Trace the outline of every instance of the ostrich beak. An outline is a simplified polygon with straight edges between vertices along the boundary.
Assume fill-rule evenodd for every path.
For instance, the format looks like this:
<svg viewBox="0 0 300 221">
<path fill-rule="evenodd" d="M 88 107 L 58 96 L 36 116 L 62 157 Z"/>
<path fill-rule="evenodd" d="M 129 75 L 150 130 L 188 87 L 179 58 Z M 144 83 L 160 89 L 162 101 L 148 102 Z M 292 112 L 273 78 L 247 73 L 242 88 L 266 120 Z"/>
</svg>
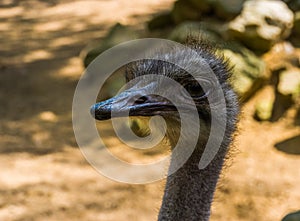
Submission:
<svg viewBox="0 0 300 221">
<path fill-rule="evenodd" d="M 149 95 L 143 96 L 137 91 L 125 91 L 114 97 L 104 101 L 95 104 L 91 107 L 90 112 L 93 117 L 98 120 L 107 120 L 113 117 L 139 116 L 145 116 L 164 115 L 164 114 L 177 111 L 176 107 L 172 103 L 166 99 L 160 96 L 156 95 Z"/>
</svg>

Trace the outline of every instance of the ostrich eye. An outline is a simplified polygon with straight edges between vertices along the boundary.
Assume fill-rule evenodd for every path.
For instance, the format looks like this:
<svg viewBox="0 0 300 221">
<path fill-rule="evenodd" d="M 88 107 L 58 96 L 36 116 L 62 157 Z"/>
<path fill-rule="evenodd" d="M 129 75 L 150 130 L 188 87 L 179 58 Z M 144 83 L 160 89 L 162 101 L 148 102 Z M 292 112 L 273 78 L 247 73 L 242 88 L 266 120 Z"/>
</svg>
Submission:
<svg viewBox="0 0 300 221">
<path fill-rule="evenodd" d="M 204 92 L 203 88 L 196 82 L 195 83 L 189 84 L 185 86 L 185 88 L 192 98 L 200 99 L 201 98 L 206 98 L 207 94 L 208 93 Z"/>
</svg>

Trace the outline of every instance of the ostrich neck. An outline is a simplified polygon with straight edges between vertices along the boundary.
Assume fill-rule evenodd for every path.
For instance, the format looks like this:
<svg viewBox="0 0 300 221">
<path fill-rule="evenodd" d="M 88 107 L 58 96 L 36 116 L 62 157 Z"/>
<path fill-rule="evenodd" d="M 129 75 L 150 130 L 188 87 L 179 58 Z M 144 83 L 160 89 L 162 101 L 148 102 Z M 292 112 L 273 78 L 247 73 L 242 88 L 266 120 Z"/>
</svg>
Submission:
<svg viewBox="0 0 300 221">
<path fill-rule="evenodd" d="M 203 144 L 199 141 L 196 148 L 186 163 L 178 170 L 167 178 L 166 186 L 161 207 L 159 214 L 158 221 L 205 221 L 209 220 L 210 212 L 210 208 L 216 186 L 226 153 L 226 147 L 221 147 L 217 155 L 211 163 L 204 170 L 199 170 L 198 166 L 203 150 Z M 170 165 L 172 165 L 173 158 Z"/>
</svg>

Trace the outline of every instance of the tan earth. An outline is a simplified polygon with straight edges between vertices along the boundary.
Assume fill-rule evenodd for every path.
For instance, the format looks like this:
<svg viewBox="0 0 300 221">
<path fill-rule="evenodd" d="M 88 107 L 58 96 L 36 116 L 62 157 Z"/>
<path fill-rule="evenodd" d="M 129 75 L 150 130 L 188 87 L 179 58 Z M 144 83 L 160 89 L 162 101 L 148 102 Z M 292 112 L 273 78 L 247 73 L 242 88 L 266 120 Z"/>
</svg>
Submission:
<svg viewBox="0 0 300 221">
<path fill-rule="evenodd" d="M 108 179 L 97 172 L 89 165 L 81 153 L 76 143 L 72 128 L 71 111 L 73 94 L 78 80 L 83 70 L 79 53 L 89 42 L 103 37 L 110 27 L 119 22 L 139 28 L 156 13 L 169 9 L 174 0 L 156 0 L 152 1 L 140 0 L 127 1 L 123 0 L 87 0 L 83 1 L 59 0 L 46 1 L 40 0 L 2 0 L 0 7 L 0 56 L 0 117 L 0 221 L 72 221 L 76 220 L 87 221 L 117 221 L 121 220 L 140 221 L 156 220 L 163 191 L 164 181 L 143 185 L 122 184 Z M 268 88 L 264 88 L 244 106 L 233 153 L 224 172 L 213 203 L 211 221 L 236 220 L 249 221 L 258 220 L 269 221 L 280 220 L 286 213 L 300 209 L 300 156 L 279 151 L 274 148 L 275 144 L 300 134 L 300 127 L 295 125 L 292 119 L 296 110 L 290 110 L 283 119 L 275 123 L 259 123 L 252 119 L 255 100 L 267 94 Z M 116 147 L 119 143 L 107 125 L 106 131 L 111 145 Z M 101 127 L 106 128 L 106 122 Z"/>
</svg>

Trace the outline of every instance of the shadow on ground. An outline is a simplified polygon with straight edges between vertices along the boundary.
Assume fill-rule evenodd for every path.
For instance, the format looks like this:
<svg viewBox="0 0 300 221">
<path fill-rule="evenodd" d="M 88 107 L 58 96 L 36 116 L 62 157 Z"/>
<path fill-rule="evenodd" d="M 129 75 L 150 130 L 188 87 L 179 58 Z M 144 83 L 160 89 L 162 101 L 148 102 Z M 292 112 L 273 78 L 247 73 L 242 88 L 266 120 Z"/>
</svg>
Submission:
<svg viewBox="0 0 300 221">
<path fill-rule="evenodd" d="M 291 154 L 300 155 L 300 135 L 298 136 L 296 136 L 283 141 L 276 144 L 275 147 L 278 150 L 284 152 L 288 154 Z"/>
</svg>

